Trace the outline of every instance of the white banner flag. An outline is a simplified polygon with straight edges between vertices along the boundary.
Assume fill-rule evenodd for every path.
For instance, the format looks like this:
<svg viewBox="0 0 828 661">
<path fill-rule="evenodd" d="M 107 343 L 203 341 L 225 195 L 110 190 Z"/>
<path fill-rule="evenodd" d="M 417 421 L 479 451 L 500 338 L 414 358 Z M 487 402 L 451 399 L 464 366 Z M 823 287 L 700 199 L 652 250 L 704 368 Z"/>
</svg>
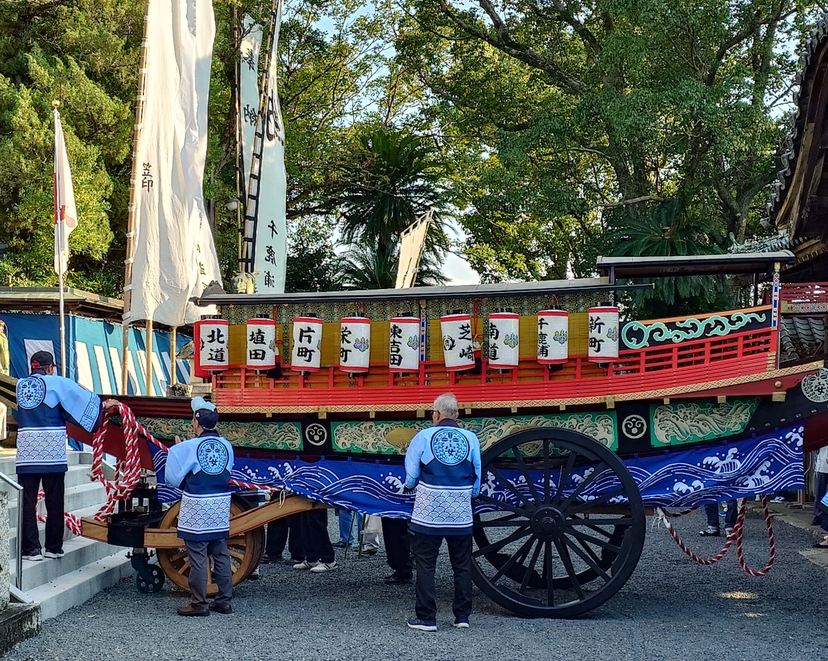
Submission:
<svg viewBox="0 0 828 661">
<path fill-rule="evenodd" d="M 400 236 L 400 253 L 395 288 L 409 288 L 413 286 L 415 280 L 429 225 L 433 214 L 433 210 L 429 210 L 420 218 L 402 232 Z"/>
<path fill-rule="evenodd" d="M 207 107 L 212 46 L 215 28 L 211 3 L 192 0 L 155 0 L 149 4 L 146 86 L 143 119 L 136 177 L 136 203 L 131 307 L 125 314 L 125 321 L 151 319 L 170 326 L 179 326 L 209 312 L 202 309 L 188 311 L 188 298 L 199 293 L 210 280 L 220 280 L 217 256 L 204 209 L 202 182 L 206 155 Z"/>
<path fill-rule="evenodd" d="M 254 143 L 257 118 L 260 104 L 258 78 L 258 69 L 262 37 L 262 28 L 247 15 L 242 22 L 243 34 L 240 45 L 240 112 L 242 147 L 242 179 L 247 186 Z"/>
<path fill-rule="evenodd" d="M 256 229 L 255 272 L 257 272 L 257 292 L 284 293 L 287 249 L 286 232 L 286 175 L 284 162 L 285 136 L 277 89 L 278 54 L 278 40 L 284 2 L 279 0 L 269 70 L 267 74 L 267 102 L 262 125 L 264 140 L 261 177 L 259 186 L 258 215 Z"/>
<path fill-rule="evenodd" d="M 56 273 L 61 274 L 66 272 L 69 255 L 68 240 L 70 234 L 77 225 L 77 215 L 71 174 L 64 139 L 59 111 L 53 109 L 55 139 L 54 158 L 55 243 L 54 266 Z"/>
</svg>

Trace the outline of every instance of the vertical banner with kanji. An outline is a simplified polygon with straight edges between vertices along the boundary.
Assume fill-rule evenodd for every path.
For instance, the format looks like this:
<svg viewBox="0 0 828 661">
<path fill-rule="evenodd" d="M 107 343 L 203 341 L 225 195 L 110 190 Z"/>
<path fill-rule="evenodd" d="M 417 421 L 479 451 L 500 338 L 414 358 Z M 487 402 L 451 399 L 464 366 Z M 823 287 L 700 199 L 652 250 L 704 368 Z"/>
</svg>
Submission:
<svg viewBox="0 0 828 661">
<path fill-rule="evenodd" d="M 285 131 L 279 102 L 277 82 L 278 58 L 278 39 L 283 7 L 283 2 L 279 0 L 269 68 L 266 74 L 266 101 L 260 121 L 263 134 L 263 144 L 256 230 L 256 249 L 255 254 L 256 292 L 284 293 L 287 249 L 286 232 L 286 176 L 284 160 L 285 146 Z"/>
<path fill-rule="evenodd" d="M 242 173 L 242 180 L 246 187 L 250 171 L 251 160 L 254 146 L 255 134 L 260 102 L 258 79 L 262 32 L 261 25 L 255 23 L 251 17 L 247 16 L 242 20 L 242 34 L 240 44 L 239 94 L 240 98 L 239 107 L 241 130 L 242 154 L 241 163 Z"/>
<path fill-rule="evenodd" d="M 210 311 L 191 307 L 188 299 L 199 294 L 210 280 L 220 280 L 218 260 L 205 209 L 202 189 L 207 140 L 207 110 L 210 71 L 215 24 L 211 3 L 155 0 L 149 2 L 146 87 L 137 168 L 133 175 L 135 187 L 134 244 L 131 305 L 124 315 L 127 322 L 149 319 L 170 326 L 180 326 Z"/>
</svg>

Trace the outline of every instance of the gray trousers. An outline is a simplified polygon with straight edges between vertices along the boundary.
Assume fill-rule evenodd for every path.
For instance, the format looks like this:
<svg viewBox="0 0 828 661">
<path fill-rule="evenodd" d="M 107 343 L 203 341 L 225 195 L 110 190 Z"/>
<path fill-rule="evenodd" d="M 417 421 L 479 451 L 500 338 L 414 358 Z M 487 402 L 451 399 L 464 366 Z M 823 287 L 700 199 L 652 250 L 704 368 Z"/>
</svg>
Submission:
<svg viewBox="0 0 828 661">
<path fill-rule="evenodd" d="M 208 610 L 207 596 L 208 570 L 207 556 L 212 556 L 214 564 L 213 571 L 214 580 L 218 589 L 218 593 L 215 598 L 215 603 L 222 607 L 231 605 L 232 591 L 232 572 L 226 539 L 199 541 L 183 540 L 190 560 L 189 584 L 191 595 L 191 606 L 197 610 Z"/>
</svg>

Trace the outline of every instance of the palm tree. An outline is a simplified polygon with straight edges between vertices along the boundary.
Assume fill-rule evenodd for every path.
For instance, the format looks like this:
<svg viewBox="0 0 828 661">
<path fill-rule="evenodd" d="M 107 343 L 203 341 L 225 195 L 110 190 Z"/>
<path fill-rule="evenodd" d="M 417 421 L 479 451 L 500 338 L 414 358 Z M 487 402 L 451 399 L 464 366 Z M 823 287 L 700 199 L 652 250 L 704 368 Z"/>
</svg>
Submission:
<svg viewBox="0 0 828 661">
<path fill-rule="evenodd" d="M 395 287 L 398 267 L 399 257 L 396 253 L 389 256 L 375 250 L 373 246 L 357 243 L 351 245 L 349 250 L 340 262 L 340 268 L 335 277 L 335 281 L 340 284 L 346 289 L 378 289 Z M 417 272 L 416 285 L 425 286 L 443 284 L 446 279 L 442 274 L 439 266 L 431 256 L 423 255 Z"/>
<path fill-rule="evenodd" d="M 444 191 L 441 186 L 442 170 L 429 145 L 418 136 L 383 127 L 368 131 L 359 138 L 352 160 L 341 168 L 338 179 L 343 183 L 331 190 L 326 206 L 329 211 L 338 212 L 343 240 L 352 246 L 350 259 L 341 272 L 347 284 L 373 283 L 372 288 L 381 286 L 394 287 L 400 233 L 430 209 L 435 210 L 426 240 L 418 283 L 439 283 L 445 280 L 439 272 L 439 265 L 449 244 L 441 214 L 445 209 Z"/>
<path fill-rule="evenodd" d="M 690 217 L 681 198 L 667 199 L 643 213 L 631 213 L 620 210 L 614 216 L 617 241 L 613 253 L 618 256 L 665 256 L 699 255 L 723 252 L 715 240 L 715 228 L 704 219 Z M 657 277 L 653 291 L 631 293 L 628 303 L 638 309 L 637 316 L 644 318 L 678 315 L 689 311 L 700 312 L 710 309 L 721 309 L 730 294 L 722 277 L 711 276 Z"/>
</svg>

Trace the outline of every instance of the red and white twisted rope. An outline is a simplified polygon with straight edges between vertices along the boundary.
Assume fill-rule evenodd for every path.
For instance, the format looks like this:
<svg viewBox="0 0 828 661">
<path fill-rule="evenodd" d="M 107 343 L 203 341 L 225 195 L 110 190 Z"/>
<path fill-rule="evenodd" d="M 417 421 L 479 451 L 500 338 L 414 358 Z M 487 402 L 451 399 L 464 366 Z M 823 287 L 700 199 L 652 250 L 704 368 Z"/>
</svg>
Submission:
<svg viewBox="0 0 828 661">
<path fill-rule="evenodd" d="M 743 534 L 746 511 L 746 499 L 740 499 L 739 509 L 736 522 L 723 547 L 716 555 L 710 558 L 702 558 L 689 549 L 679 536 L 669 519 L 669 515 L 661 508 L 657 508 L 657 513 L 679 548 L 694 561 L 702 565 L 711 565 L 716 563 L 724 557 L 734 542 L 736 543 L 737 559 L 741 568 L 751 576 L 764 576 L 772 567 L 775 557 L 775 541 L 770 514 L 766 497 L 762 495 L 761 500 L 763 506 L 764 520 L 768 532 L 769 548 L 769 560 L 763 569 L 757 571 L 748 567 L 744 558 L 743 549 Z"/>
</svg>

